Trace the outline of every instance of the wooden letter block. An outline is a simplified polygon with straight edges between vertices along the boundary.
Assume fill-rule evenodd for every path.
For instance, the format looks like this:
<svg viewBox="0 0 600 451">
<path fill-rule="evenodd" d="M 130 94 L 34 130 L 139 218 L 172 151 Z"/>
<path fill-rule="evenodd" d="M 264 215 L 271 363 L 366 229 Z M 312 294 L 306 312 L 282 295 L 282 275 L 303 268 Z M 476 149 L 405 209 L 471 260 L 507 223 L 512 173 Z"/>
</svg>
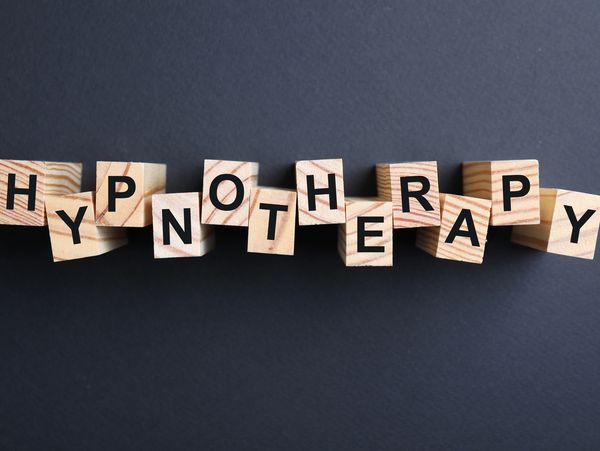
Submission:
<svg viewBox="0 0 600 451">
<path fill-rule="evenodd" d="M 112 162 L 98 161 L 97 165 L 96 186 L 96 221 L 98 225 L 122 227 L 146 227 L 152 222 L 151 205 L 151 199 L 153 194 L 165 192 L 166 184 L 166 165 L 136 162 Z"/>
<path fill-rule="evenodd" d="M 490 225 L 495 226 L 522 224 L 539 224 L 540 220 L 539 175 L 539 164 L 537 160 L 504 160 L 502 161 L 482 161 L 464 162 L 462 166 L 463 178 L 463 195 L 468 196 L 489 199 L 492 203 Z"/>
<path fill-rule="evenodd" d="M 440 193 L 441 223 L 440 227 L 423 228 L 418 230 L 416 246 L 428 253 L 438 258 L 481 264 L 483 259 L 491 207 L 491 201 L 483 199 Z"/>
<path fill-rule="evenodd" d="M 205 159 L 204 165 L 202 212 L 202 224 L 237 226 L 248 227 L 250 190 L 257 185 L 258 181 L 259 163 L 253 162 L 245 162 Z"/>
<path fill-rule="evenodd" d="M 338 225 L 338 251 L 346 266 L 392 266 L 393 262 L 393 203 L 379 199 L 361 198 L 347 198 L 345 202 L 346 216 L 346 223 Z"/>
<path fill-rule="evenodd" d="M 200 217 L 202 193 L 193 192 L 189 193 L 157 194 L 152 196 L 153 222 L 154 258 L 191 257 L 198 257 L 204 255 L 214 248 L 215 238 L 213 227 L 201 224 Z"/>
<path fill-rule="evenodd" d="M 54 262 L 76 259 L 100 255 L 127 244 L 127 237 L 124 229 L 99 227 L 95 224 L 94 208 L 94 192 L 85 192 L 60 196 L 48 196 L 46 200 L 46 207 L 51 244 Z"/>
<path fill-rule="evenodd" d="M 81 185 L 82 163 L 49 162 L 39 161 L 11 160 L 0 160 L 0 224 L 39 226 L 46 225 L 45 203 L 47 196 L 67 194 L 80 191 Z"/>
<path fill-rule="evenodd" d="M 343 173 L 343 159 L 323 159 L 321 160 L 311 160 L 297 161 L 295 167 L 298 198 L 298 217 L 300 226 L 327 224 L 337 224 L 344 223 L 346 219 L 345 210 L 344 182 Z"/>
<path fill-rule="evenodd" d="M 540 192 L 541 204 L 541 223 L 536 225 L 513 226 L 512 237 L 513 242 L 542 251 L 593 260 L 600 224 L 600 196 L 566 190 L 542 188 Z"/>
<path fill-rule="evenodd" d="M 376 164 L 376 170 L 378 197 L 385 200 L 392 201 L 394 225 L 395 229 L 440 226 L 440 220 L 438 174 L 437 162 L 433 161 L 425 162 L 395 163 Z"/>
<path fill-rule="evenodd" d="M 294 251 L 296 216 L 296 190 L 279 189 L 259 187 L 251 189 L 250 212 L 248 234 L 248 252 L 285 255 L 293 255 Z"/>
</svg>

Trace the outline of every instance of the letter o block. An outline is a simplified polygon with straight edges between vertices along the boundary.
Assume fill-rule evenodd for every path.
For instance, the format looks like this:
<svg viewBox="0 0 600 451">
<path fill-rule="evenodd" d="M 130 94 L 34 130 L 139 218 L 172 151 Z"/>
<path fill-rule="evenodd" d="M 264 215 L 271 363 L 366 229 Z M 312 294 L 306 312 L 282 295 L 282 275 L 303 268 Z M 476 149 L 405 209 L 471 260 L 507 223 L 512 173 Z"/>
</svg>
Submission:
<svg viewBox="0 0 600 451">
<path fill-rule="evenodd" d="M 103 226 L 126 227 L 144 227 L 150 225 L 152 221 L 151 203 L 152 195 L 165 192 L 166 184 L 166 165 L 149 163 L 133 162 L 114 162 L 98 161 L 97 165 L 96 184 L 96 224 Z"/>
</svg>

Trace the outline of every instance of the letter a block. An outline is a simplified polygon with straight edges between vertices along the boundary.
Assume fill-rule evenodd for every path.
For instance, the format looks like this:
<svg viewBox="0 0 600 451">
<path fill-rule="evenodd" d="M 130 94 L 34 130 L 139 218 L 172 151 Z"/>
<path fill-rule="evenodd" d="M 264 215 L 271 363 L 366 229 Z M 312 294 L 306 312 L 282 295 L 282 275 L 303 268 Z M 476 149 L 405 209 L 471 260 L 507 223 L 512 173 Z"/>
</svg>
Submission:
<svg viewBox="0 0 600 451">
<path fill-rule="evenodd" d="M 343 159 L 323 159 L 321 160 L 311 160 L 297 161 L 295 166 L 298 200 L 298 217 L 300 226 L 327 224 L 337 224 L 344 223 L 346 219 L 345 212 L 344 180 L 343 175 Z"/>
<path fill-rule="evenodd" d="M 234 161 L 216 160 L 206 159 L 204 165 L 202 212 L 201 223 L 206 224 L 248 227 L 250 190 L 258 185 L 259 163 Z"/>
<path fill-rule="evenodd" d="M 482 161 L 464 162 L 462 166 L 463 178 L 463 195 L 468 196 L 489 199 L 492 203 L 490 226 L 500 226 L 522 224 L 539 224 L 540 220 L 539 193 L 539 164 L 537 160 L 504 160 L 502 161 Z"/>
<path fill-rule="evenodd" d="M 83 258 L 100 255 L 127 244 L 127 238 L 125 229 L 98 227 L 95 222 L 94 211 L 94 192 L 85 192 L 60 196 L 49 196 L 46 200 L 46 207 L 51 244 L 54 262 Z"/>
<path fill-rule="evenodd" d="M 393 202 L 394 228 L 398 229 L 436 226 L 440 225 L 438 174 L 437 162 L 432 161 L 424 162 L 398 163 L 385 163 L 376 165 L 377 189 L 379 198 Z"/>
<path fill-rule="evenodd" d="M 441 223 L 440 227 L 423 228 L 418 230 L 416 243 L 417 247 L 438 258 L 481 264 L 483 260 L 491 206 L 490 200 L 440 193 Z"/>
<path fill-rule="evenodd" d="M 97 165 L 96 186 L 96 221 L 98 225 L 122 227 L 146 227 L 152 222 L 151 205 L 151 199 L 153 194 L 165 192 L 166 184 L 166 165 L 136 162 L 112 162 L 98 161 Z"/>
<path fill-rule="evenodd" d="M 251 193 L 248 235 L 248 252 L 287 255 L 293 255 L 294 251 L 296 216 L 296 194 L 295 190 L 268 188 L 261 187 L 252 189 Z"/>
<path fill-rule="evenodd" d="M 367 198 L 347 198 L 345 203 L 346 215 L 346 223 L 338 226 L 338 251 L 346 266 L 392 266 L 393 262 L 393 207 L 392 202 Z"/>
<path fill-rule="evenodd" d="M 152 196 L 154 252 L 154 258 L 191 257 L 198 257 L 204 255 L 214 248 L 215 238 L 213 227 L 201 224 L 200 215 L 202 193 L 193 192 L 189 193 L 157 194 Z"/>
<path fill-rule="evenodd" d="M 0 224 L 39 226 L 46 225 L 45 201 L 47 196 L 67 194 L 80 191 L 81 185 L 82 163 L 49 162 L 39 161 L 11 160 L 0 160 Z"/>
<path fill-rule="evenodd" d="M 539 250 L 552 253 L 593 260 L 600 224 L 600 196 L 558 189 L 541 188 L 540 192 L 541 200 L 541 224 L 535 225 L 513 226 L 512 241 L 518 244 Z"/>
</svg>

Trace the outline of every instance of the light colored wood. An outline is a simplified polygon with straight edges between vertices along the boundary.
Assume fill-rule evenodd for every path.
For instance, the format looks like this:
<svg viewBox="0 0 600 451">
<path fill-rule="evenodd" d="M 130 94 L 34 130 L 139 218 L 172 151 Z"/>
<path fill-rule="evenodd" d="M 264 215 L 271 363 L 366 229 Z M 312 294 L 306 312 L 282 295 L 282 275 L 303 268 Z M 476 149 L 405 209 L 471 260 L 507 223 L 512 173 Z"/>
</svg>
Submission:
<svg viewBox="0 0 600 451">
<path fill-rule="evenodd" d="M 463 180 L 463 195 L 492 200 L 492 207 L 490 221 L 490 225 L 495 226 L 526 224 L 539 224 L 540 220 L 539 173 L 539 164 L 537 160 L 501 160 L 497 161 L 479 161 L 463 162 L 462 166 Z M 528 178 L 530 182 L 530 192 L 522 197 L 511 197 L 511 210 L 505 212 L 502 177 L 506 175 L 522 175 Z M 520 185 L 514 186 L 517 190 Z"/>
<path fill-rule="evenodd" d="M 81 187 L 82 163 L 51 162 L 18 160 L 0 160 L 0 224 L 39 226 L 46 225 L 45 201 L 47 196 L 72 193 L 80 191 Z M 7 194 L 9 174 L 15 174 L 15 185 L 16 189 L 29 187 L 30 175 L 36 175 L 36 192 L 34 210 L 28 210 L 28 195 L 20 194 L 15 195 L 13 209 L 7 209 Z"/>
<path fill-rule="evenodd" d="M 204 164 L 202 211 L 201 221 L 204 224 L 248 227 L 250 192 L 252 188 L 258 185 L 259 162 L 248 162 L 205 159 Z M 244 190 L 241 204 L 233 210 L 227 211 L 219 209 L 210 200 L 210 187 L 215 178 L 223 174 L 232 174 L 241 180 Z M 239 194 L 233 181 L 225 180 L 218 185 L 217 194 L 219 201 L 226 205 L 231 204 Z"/>
<path fill-rule="evenodd" d="M 346 198 L 345 204 L 346 216 L 346 223 L 338 225 L 338 251 L 346 266 L 393 266 L 393 202 L 374 198 Z M 369 232 L 381 232 L 381 236 L 363 236 L 363 242 L 366 247 L 383 247 L 383 252 L 363 251 L 359 252 L 358 245 L 359 217 L 380 217 L 384 222 L 366 222 L 360 227 Z"/>
<path fill-rule="evenodd" d="M 328 224 L 337 224 L 344 223 L 346 219 L 345 210 L 344 180 L 343 171 L 343 159 L 320 159 L 318 160 L 309 160 L 297 161 L 295 166 L 298 201 L 298 220 L 300 226 Z M 329 195 L 315 195 L 315 210 L 309 209 L 309 199 L 307 193 L 307 184 L 308 176 L 314 176 L 314 189 L 323 189 L 329 187 L 329 182 L 328 178 L 329 174 L 335 174 L 336 202 L 336 208 L 332 210 Z"/>
<path fill-rule="evenodd" d="M 600 225 L 600 196 L 584 193 L 551 188 L 541 188 L 540 193 L 541 203 L 541 224 L 513 226 L 512 241 L 518 244 L 547 252 L 586 259 L 593 259 Z M 581 219 L 588 209 L 595 211 L 582 226 L 579 231 L 579 235 L 576 243 L 571 242 L 573 227 L 564 206 L 571 206 L 577 219 Z"/>
<path fill-rule="evenodd" d="M 215 244 L 214 227 L 201 224 L 200 217 L 202 193 L 192 192 L 188 193 L 157 194 L 152 196 L 153 222 L 154 258 L 197 257 L 204 255 L 214 248 Z M 185 230 L 185 208 L 190 210 L 191 243 L 185 243 L 171 225 L 170 232 L 170 244 L 164 244 L 163 227 L 163 213 L 164 209 L 169 210 L 181 228 Z"/>
<path fill-rule="evenodd" d="M 418 230 L 416 243 L 417 247 L 438 258 L 481 264 L 483 260 L 488 229 L 491 204 L 490 200 L 440 193 L 441 225 L 437 227 L 423 228 Z M 470 210 L 479 244 L 479 246 L 473 246 L 471 238 L 463 236 L 456 236 L 452 243 L 445 243 L 462 210 Z M 466 230 L 466 224 L 462 224 L 461 230 Z"/>
<path fill-rule="evenodd" d="M 94 192 L 85 192 L 58 196 L 46 196 L 46 206 L 49 231 L 54 262 L 58 262 L 95 256 L 100 255 L 127 244 L 127 238 L 125 229 L 115 228 L 98 227 L 95 222 L 94 207 Z M 59 215 L 58 211 L 64 211 L 72 221 L 75 221 L 81 207 L 86 207 L 82 221 L 78 228 L 80 242 L 75 245 L 72 230 Z"/>
<path fill-rule="evenodd" d="M 294 255 L 296 216 L 296 202 L 297 198 L 295 190 L 259 187 L 251 189 L 250 211 L 248 233 L 248 252 L 285 255 Z M 268 232 L 271 213 L 269 209 L 261 208 L 261 204 L 273 204 L 287 207 L 287 211 L 278 211 L 274 222 L 275 226 L 273 239 L 269 239 Z"/>
<path fill-rule="evenodd" d="M 376 164 L 376 170 L 378 198 L 393 202 L 393 220 L 395 229 L 440 226 L 440 220 L 438 170 L 436 161 L 426 161 L 422 162 L 390 163 Z M 409 211 L 403 212 L 401 177 L 420 176 L 427 178 L 430 184 L 430 190 L 423 196 L 434 210 L 427 211 L 416 197 L 409 197 Z M 409 183 L 409 190 L 413 191 L 412 184 L 417 190 L 423 186 L 419 183 Z"/>
<path fill-rule="evenodd" d="M 98 225 L 118 227 L 144 227 L 150 225 L 152 221 L 151 203 L 152 195 L 166 192 L 166 164 L 135 162 L 116 162 L 98 161 L 96 179 L 96 221 Z M 109 211 L 108 186 L 109 176 L 127 176 L 132 178 L 136 185 L 135 191 L 131 197 L 116 199 L 115 211 Z M 127 189 L 127 185 L 123 183 L 117 183 L 117 192 L 121 192 Z"/>
</svg>

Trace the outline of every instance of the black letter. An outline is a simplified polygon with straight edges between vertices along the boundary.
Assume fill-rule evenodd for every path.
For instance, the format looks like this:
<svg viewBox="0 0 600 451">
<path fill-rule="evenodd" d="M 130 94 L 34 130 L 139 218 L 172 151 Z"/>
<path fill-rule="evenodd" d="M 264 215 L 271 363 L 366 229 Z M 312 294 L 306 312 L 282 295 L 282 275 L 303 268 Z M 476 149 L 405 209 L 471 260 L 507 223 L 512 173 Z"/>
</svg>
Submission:
<svg viewBox="0 0 600 451">
<path fill-rule="evenodd" d="M 172 213 L 169 209 L 163 209 L 162 212 L 163 240 L 163 245 L 170 245 L 170 230 L 169 225 L 172 225 L 175 231 L 184 244 L 192 244 L 191 212 L 190 208 L 183 208 L 184 218 L 184 227 L 182 228 Z"/>
<path fill-rule="evenodd" d="M 15 188 L 16 180 L 16 174 L 10 173 L 8 175 L 7 198 L 6 207 L 9 211 L 14 209 L 14 198 L 16 194 L 23 194 L 28 195 L 28 204 L 27 211 L 35 211 L 36 193 L 37 175 L 29 175 L 29 184 L 28 188 Z"/>
<path fill-rule="evenodd" d="M 402 212 L 406 213 L 410 212 L 409 198 L 412 197 L 416 198 L 423 208 L 427 211 L 433 211 L 434 209 L 424 196 L 430 189 L 430 181 L 425 176 L 408 176 L 400 178 L 402 202 Z M 421 183 L 421 189 L 417 191 L 409 191 L 408 187 L 409 183 L 415 183 L 417 182 Z"/>
<path fill-rule="evenodd" d="M 280 211 L 287 212 L 289 208 L 285 205 L 282 205 L 266 203 L 260 203 L 259 208 L 263 210 L 269 210 L 268 232 L 267 239 L 270 240 L 274 240 L 275 238 L 276 227 L 277 213 Z"/>
<path fill-rule="evenodd" d="M 596 210 L 588 209 L 582 216 L 579 220 L 576 217 L 573 208 L 570 206 L 565 205 L 564 207 L 567 213 L 569 219 L 573 228 L 570 240 L 571 243 L 577 244 L 578 242 L 580 230 L 587 221 L 592 217 Z"/>
<path fill-rule="evenodd" d="M 503 203 L 504 211 L 511 211 L 511 198 L 522 197 L 528 194 L 530 190 L 530 183 L 529 179 L 525 176 L 521 175 L 502 175 L 503 195 Z M 516 191 L 511 191 L 510 186 L 512 181 L 520 182 L 522 186 L 520 190 Z"/>
<path fill-rule="evenodd" d="M 333 173 L 328 174 L 328 187 L 326 188 L 315 189 L 314 175 L 307 175 L 307 190 L 309 212 L 316 210 L 316 195 L 320 195 L 329 194 L 330 209 L 333 210 L 337 209 L 336 180 L 334 172 Z"/>
<path fill-rule="evenodd" d="M 384 223 L 384 217 L 380 216 L 359 216 L 357 219 L 357 252 L 385 252 L 384 246 L 365 246 L 365 239 L 367 236 L 372 237 L 379 237 L 383 236 L 383 230 L 365 230 L 365 223 Z"/>
<path fill-rule="evenodd" d="M 134 179 L 128 176 L 108 176 L 108 212 L 116 212 L 116 198 L 127 198 L 132 196 L 135 192 L 136 188 L 136 184 Z M 116 189 L 118 183 L 123 183 L 127 184 L 127 188 L 125 191 L 117 192 Z"/>
<path fill-rule="evenodd" d="M 209 191 L 209 196 L 212 204 L 217 208 L 224 211 L 232 211 L 239 207 L 242 203 L 244 196 L 244 186 L 242 181 L 236 176 L 232 174 L 221 174 L 216 176 L 211 183 Z M 217 193 L 220 182 L 228 180 L 235 184 L 236 196 L 232 202 L 228 204 L 223 204 L 219 199 Z"/>
<path fill-rule="evenodd" d="M 79 228 L 83 220 L 85 213 L 87 209 L 87 206 L 80 207 L 74 220 L 71 219 L 64 210 L 56 211 L 57 214 L 70 229 L 72 233 L 72 239 L 74 245 L 81 243 L 81 239 L 80 235 Z"/>
<path fill-rule="evenodd" d="M 467 209 L 462 209 L 455 222 L 447 238 L 446 237 L 445 243 L 453 243 L 456 236 L 461 236 L 470 237 L 472 246 L 478 247 L 480 246 L 473 219 L 471 210 Z M 463 222 L 466 222 L 467 230 L 465 231 L 460 230 Z"/>
</svg>

